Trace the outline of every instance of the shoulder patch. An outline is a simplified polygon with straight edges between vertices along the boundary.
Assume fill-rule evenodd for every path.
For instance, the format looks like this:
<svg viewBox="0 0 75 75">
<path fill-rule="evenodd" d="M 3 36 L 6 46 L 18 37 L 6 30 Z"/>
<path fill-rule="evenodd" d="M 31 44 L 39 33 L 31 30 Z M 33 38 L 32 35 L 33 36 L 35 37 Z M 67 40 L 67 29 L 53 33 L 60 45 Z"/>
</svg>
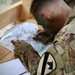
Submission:
<svg viewBox="0 0 75 75">
<path fill-rule="evenodd" d="M 53 55 L 48 52 L 47 52 L 45 53 L 44 53 L 40 60 L 37 72 L 37 75 L 48 75 L 56 69 L 56 62 L 53 56 L 51 56 Z"/>
</svg>

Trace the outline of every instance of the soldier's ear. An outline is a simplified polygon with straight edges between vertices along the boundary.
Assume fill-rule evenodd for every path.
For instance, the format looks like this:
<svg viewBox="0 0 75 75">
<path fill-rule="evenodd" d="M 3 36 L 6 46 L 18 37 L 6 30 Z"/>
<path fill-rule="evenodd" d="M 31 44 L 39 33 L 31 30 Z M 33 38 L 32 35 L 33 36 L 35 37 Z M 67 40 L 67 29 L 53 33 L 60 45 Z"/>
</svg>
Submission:
<svg viewBox="0 0 75 75">
<path fill-rule="evenodd" d="M 43 13 L 43 17 L 46 19 L 52 19 L 53 18 L 51 13 L 45 13 L 44 15 Z"/>
</svg>

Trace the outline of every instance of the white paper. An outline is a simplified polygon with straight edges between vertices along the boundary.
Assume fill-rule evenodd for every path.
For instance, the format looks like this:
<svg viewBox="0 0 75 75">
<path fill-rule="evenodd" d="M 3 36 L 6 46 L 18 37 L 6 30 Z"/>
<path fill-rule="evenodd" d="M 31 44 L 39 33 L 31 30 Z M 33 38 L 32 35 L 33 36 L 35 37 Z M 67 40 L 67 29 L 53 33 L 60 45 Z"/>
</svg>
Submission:
<svg viewBox="0 0 75 75">
<path fill-rule="evenodd" d="M 12 45 L 11 40 L 15 40 L 20 39 L 18 40 L 23 40 L 28 43 L 31 44 L 35 51 L 36 50 L 40 55 L 40 56 L 45 52 L 47 51 L 45 50 L 49 49 L 47 48 L 51 46 L 51 44 L 44 45 L 40 42 L 37 42 L 37 41 L 33 39 L 33 37 L 36 33 L 38 29 L 37 25 L 33 24 L 34 23 L 30 23 L 24 22 L 26 23 L 23 23 L 19 25 L 18 25 L 13 28 L 8 32 L 7 31 L 6 35 L 1 38 L 0 43 L 0 44 L 4 46 L 10 50 L 13 51 L 14 50 L 14 46 Z"/>
<path fill-rule="evenodd" d="M 0 64 L 0 75 L 29 75 L 27 74 L 31 75 L 30 74 L 23 65 L 19 59 L 14 59 L 16 60 L 13 60 Z"/>
</svg>

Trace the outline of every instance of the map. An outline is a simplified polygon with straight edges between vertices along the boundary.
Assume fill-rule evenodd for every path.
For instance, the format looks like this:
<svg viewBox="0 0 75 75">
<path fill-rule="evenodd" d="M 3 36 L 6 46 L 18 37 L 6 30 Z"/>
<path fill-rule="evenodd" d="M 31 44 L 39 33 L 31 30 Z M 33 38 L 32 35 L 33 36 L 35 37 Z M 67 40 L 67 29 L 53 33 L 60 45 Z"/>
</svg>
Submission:
<svg viewBox="0 0 75 75">
<path fill-rule="evenodd" d="M 28 43 L 31 44 L 35 51 L 36 50 L 39 54 L 41 57 L 43 53 L 47 51 L 46 50 L 51 46 L 51 43 L 50 43 L 46 45 L 44 45 L 39 41 L 34 40 L 33 37 L 36 33 L 38 29 L 38 26 L 32 23 L 25 22 L 25 23 L 20 24 L 15 26 L 11 29 L 8 31 L 6 33 L 0 40 L 0 45 L 1 45 L 7 48 L 12 51 L 14 50 L 14 47 L 12 43 L 11 44 L 11 40 L 23 40 Z"/>
</svg>

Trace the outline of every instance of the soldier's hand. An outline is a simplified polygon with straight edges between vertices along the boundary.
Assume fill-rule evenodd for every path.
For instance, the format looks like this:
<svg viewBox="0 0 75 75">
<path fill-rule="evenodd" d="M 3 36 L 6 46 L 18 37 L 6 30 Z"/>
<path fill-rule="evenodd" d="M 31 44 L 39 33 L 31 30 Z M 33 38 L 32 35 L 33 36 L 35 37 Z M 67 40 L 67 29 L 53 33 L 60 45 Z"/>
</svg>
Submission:
<svg viewBox="0 0 75 75">
<path fill-rule="evenodd" d="M 38 30 L 36 34 L 33 38 L 34 39 L 36 39 L 39 35 L 48 33 L 44 30 Z"/>
<path fill-rule="evenodd" d="M 41 43 L 46 44 L 50 41 L 52 41 L 52 37 L 53 39 L 52 35 L 50 35 L 44 30 L 38 30 L 36 34 L 33 38 L 33 39 L 43 41 L 43 42 Z M 39 36 L 40 36 L 40 37 L 39 38 Z M 44 37 L 45 37 L 45 38 L 44 39 Z"/>
<path fill-rule="evenodd" d="M 24 41 L 25 40 L 19 40 L 15 41 L 13 40 L 11 41 L 15 48 L 14 51 L 17 55 L 19 55 L 23 54 L 27 51 L 29 51 L 29 49 L 34 50 L 32 46 Z"/>
</svg>

